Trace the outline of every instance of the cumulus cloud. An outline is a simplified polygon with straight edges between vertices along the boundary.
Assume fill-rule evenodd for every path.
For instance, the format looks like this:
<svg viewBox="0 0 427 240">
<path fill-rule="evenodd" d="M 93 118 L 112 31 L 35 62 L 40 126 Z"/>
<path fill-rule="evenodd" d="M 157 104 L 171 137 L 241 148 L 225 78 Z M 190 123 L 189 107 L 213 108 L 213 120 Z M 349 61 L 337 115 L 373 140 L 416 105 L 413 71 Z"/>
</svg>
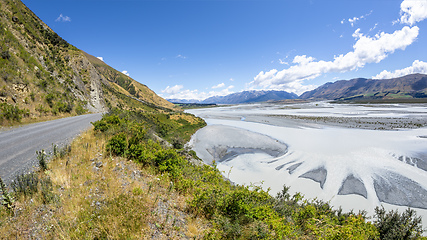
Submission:
<svg viewBox="0 0 427 240">
<path fill-rule="evenodd" d="M 226 85 L 224 83 L 221 83 L 219 84 L 211 87 L 213 88 L 211 89 L 222 88 Z"/>
<path fill-rule="evenodd" d="M 403 23 L 413 25 L 417 22 L 421 21 L 427 18 L 427 0 L 404 0 L 401 4 L 401 15 L 400 22 Z"/>
<path fill-rule="evenodd" d="M 128 76 L 129 76 L 129 75 L 128 71 L 124 70 L 123 72 L 122 70 L 122 73 Z"/>
<path fill-rule="evenodd" d="M 59 22 L 71 22 L 71 18 L 67 16 L 65 16 L 61 13 L 59 17 L 54 21 Z"/>
<path fill-rule="evenodd" d="M 168 86 L 167 85 L 166 89 L 165 89 L 160 92 L 172 95 L 177 93 L 180 92 L 180 91 L 183 87 L 183 85 L 176 85 L 172 87 Z"/>
<path fill-rule="evenodd" d="M 169 86 L 165 89 L 161 91 L 164 94 L 161 94 L 162 97 L 170 99 L 188 99 L 203 100 L 210 97 L 215 96 L 224 96 L 230 94 L 235 92 L 231 91 L 231 89 L 235 87 L 231 85 L 220 91 L 215 91 L 203 92 L 205 91 L 200 92 L 196 89 L 192 90 L 186 89 L 182 89 L 185 88 L 181 85 L 176 85 L 172 87 Z"/>
<path fill-rule="evenodd" d="M 367 36 L 361 33 L 359 28 L 352 34 L 356 41 L 353 47 L 353 51 L 337 56 L 331 61 L 327 61 L 321 60 L 317 61 L 312 57 L 308 57 L 305 55 L 296 56 L 293 61 L 294 65 L 282 70 L 273 69 L 265 72 L 261 71 L 249 85 L 252 88 L 260 87 L 264 89 L 288 89 L 298 94 L 303 88 L 310 87 L 301 85 L 303 81 L 315 78 L 325 73 L 332 72 L 344 72 L 358 69 L 363 67 L 368 63 L 377 63 L 383 60 L 390 54 L 397 50 L 403 50 L 415 41 L 420 29 L 416 26 L 410 27 L 406 26 L 390 34 L 382 32 L 372 37 Z"/>
<path fill-rule="evenodd" d="M 383 71 L 377 75 L 372 77 L 374 79 L 387 79 L 399 77 L 404 76 L 410 74 L 418 73 L 427 74 L 427 62 L 419 61 L 420 60 L 415 60 L 412 64 L 411 66 L 391 72 L 385 70 Z"/>
<path fill-rule="evenodd" d="M 97 57 L 99 60 L 104 61 L 103 57 Z"/>
<path fill-rule="evenodd" d="M 180 54 L 179 54 L 174 58 L 187 59 L 187 57 Z"/>
</svg>

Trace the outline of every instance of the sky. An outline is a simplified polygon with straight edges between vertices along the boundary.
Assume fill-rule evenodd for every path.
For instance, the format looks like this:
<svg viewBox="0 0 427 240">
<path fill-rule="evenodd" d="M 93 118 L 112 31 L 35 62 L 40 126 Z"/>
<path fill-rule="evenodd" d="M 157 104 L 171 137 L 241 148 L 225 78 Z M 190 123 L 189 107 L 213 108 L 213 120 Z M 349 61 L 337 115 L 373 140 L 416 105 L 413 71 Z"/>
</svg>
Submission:
<svg viewBox="0 0 427 240">
<path fill-rule="evenodd" d="M 299 94 L 317 87 L 325 83 L 362 77 L 366 78 L 385 79 L 415 73 L 427 73 L 427 0 L 225 0 L 22 0 L 34 13 L 64 39 L 78 48 L 102 60 L 119 71 L 146 85 L 162 97 L 169 99 L 203 99 L 217 95 L 223 95 L 246 90 L 283 90 Z"/>
</svg>

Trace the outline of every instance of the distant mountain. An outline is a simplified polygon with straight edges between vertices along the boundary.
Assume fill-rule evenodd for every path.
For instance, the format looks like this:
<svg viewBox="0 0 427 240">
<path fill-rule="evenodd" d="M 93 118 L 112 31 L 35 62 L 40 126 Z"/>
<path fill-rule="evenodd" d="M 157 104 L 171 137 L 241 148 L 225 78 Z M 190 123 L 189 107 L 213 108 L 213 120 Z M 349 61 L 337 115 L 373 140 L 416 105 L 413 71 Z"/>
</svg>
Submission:
<svg viewBox="0 0 427 240">
<path fill-rule="evenodd" d="M 224 96 L 217 96 L 211 97 L 201 101 L 199 100 L 194 100 L 172 99 L 167 100 L 174 103 L 190 103 L 213 104 L 237 104 L 250 103 L 263 102 L 272 100 L 276 100 L 295 99 L 299 97 L 293 93 L 289 93 L 285 91 L 278 91 L 272 90 L 268 91 L 260 90 L 262 91 L 253 90 L 251 91 L 245 91 L 231 94 Z"/>
<path fill-rule="evenodd" d="M 342 80 L 332 83 L 327 83 L 311 91 L 303 93 L 299 98 L 304 99 L 315 99 L 338 100 L 367 99 L 385 99 L 408 98 L 427 98 L 427 75 L 423 74 L 412 74 L 406 76 L 390 79 L 384 79 L 380 80 L 360 78 L 349 80 Z"/>
<path fill-rule="evenodd" d="M 169 102 L 177 104 L 186 104 L 197 103 L 201 103 L 201 100 L 191 99 L 167 99 Z"/>
</svg>

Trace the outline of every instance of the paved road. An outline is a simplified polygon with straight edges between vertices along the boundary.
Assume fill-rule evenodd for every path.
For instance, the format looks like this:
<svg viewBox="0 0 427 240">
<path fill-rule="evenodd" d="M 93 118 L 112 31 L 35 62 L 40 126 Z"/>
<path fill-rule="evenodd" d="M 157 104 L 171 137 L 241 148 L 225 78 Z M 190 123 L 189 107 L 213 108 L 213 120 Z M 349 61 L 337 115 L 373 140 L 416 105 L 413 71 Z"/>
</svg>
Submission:
<svg viewBox="0 0 427 240">
<path fill-rule="evenodd" d="M 66 118 L 32 124 L 16 128 L 6 131 L 0 132 L 0 175 L 7 183 L 16 175 L 30 170 L 33 166 L 37 166 L 36 151 L 39 151 L 43 149 L 47 152 L 51 151 L 53 144 L 60 146 L 70 143 L 72 139 L 91 126 L 91 122 L 101 119 L 102 114 L 99 113 L 95 114 L 90 114 Z"/>
</svg>

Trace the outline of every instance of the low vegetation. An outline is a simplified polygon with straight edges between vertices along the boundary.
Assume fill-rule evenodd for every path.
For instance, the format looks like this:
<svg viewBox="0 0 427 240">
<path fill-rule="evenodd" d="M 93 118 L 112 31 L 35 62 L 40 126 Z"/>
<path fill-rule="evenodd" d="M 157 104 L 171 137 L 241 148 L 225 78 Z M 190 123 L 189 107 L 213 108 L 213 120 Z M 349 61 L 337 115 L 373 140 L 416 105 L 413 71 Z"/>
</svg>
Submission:
<svg viewBox="0 0 427 240">
<path fill-rule="evenodd" d="M 300 194 L 290 195 L 286 186 L 276 197 L 256 185 L 246 186 L 236 185 L 225 179 L 215 166 L 207 166 L 195 158 L 194 152 L 184 149 L 183 145 L 197 129 L 205 125 L 201 119 L 182 113 L 151 113 L 119 110 L 115 109 L 98 121 L 93 123 L 94 127 L 75 140 L 72 145 L 59 149 L 55 147 L 48 162 L 43 164 L 44 155 L 39 152 L 40 170 L 15 178 L 9 191 L 2 182 L 2 206 L 0 210 L 0 239 L 18 238 L 65 239 L 138 239 L 154 237 L 176 239 L 187 238 L 202 239 L 419 239 L 422 232 L 420 219 L 411 209 L 401 214 L 395 211 L 387 212 L 381 208 L 376 209 L 375 219 L 368 219 L 365 213 L 344 213 L 340 210 L 335 210 L 325 201 L 304 199 Z M 175 144 L 168 144 L 164 139 Z"/>
</svg>

